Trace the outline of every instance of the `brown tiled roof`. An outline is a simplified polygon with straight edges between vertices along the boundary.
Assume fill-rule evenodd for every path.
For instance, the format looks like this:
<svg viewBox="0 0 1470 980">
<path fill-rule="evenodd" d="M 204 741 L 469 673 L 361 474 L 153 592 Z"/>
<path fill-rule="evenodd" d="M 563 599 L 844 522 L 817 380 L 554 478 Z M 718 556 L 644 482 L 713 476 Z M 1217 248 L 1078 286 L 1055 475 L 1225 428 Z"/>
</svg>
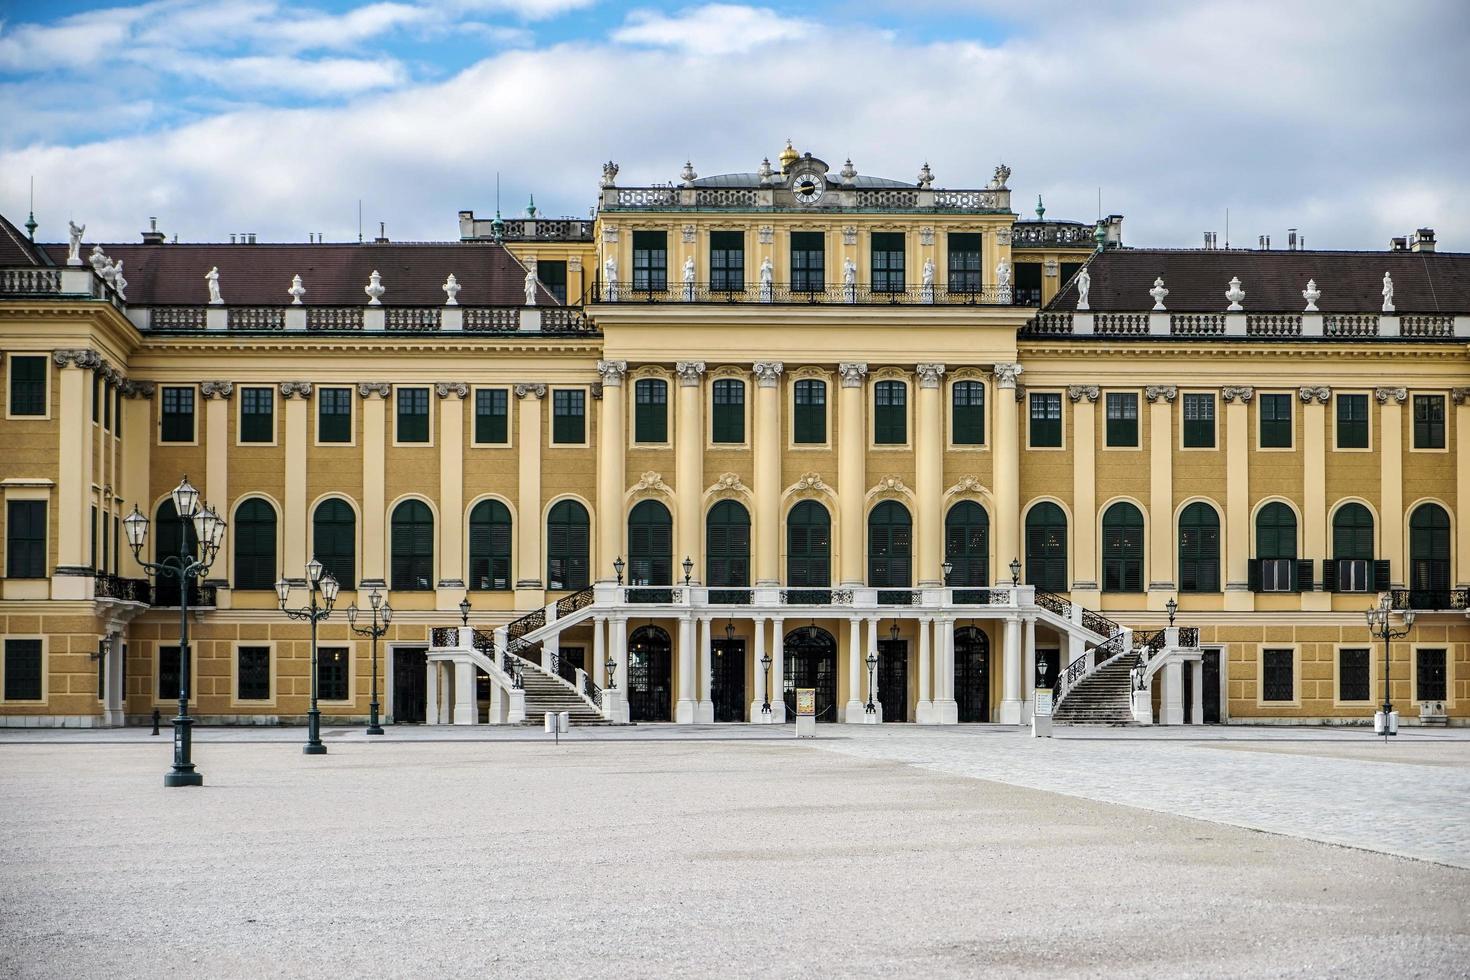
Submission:
<svg viewBox="0 0 1470 980">
<path fill-rule="evenodd" d="M 27 237 L 6 218 L 0 214 L 0 266 L 28 266 L 49 265 L 38 246 L 29 241 Z M 65 246 L 62 250 L 63 260 L 66 253 Z"/>
<path fill-rule="evenodd" d="M 462 287 L 457 300 L 463 306 L 515 306 L 524 304 L 524 269 L 507 250 L 495 243 L 300 244 L 102 244 L 103 252 L 115 261 L 123 260 L 129 303 L 144 305 L 205 305 L 210 297 L 205 277 L 211 268 L 218 267 L 220 291 L 226 305 L 283 306 L 292 303 L 288 291 L 294 275 L 301 275 L 306 292 L 302 302 L 309 306 L 357 306 L 370 302 L 364 290 L 373 271 L 379 272 L 385 291 L 381 300 L 384 306 L 442 306 L 447 298 L 441 287 L 451 272 Z M 43 246 L 58 264 L 65 262 L 66 245 Z M 540 302 L 546 306 L 557 303 L 543 287 Z M 82 255 L 90 253 L 92 243 L 84 243 Z"/>
<path fill-rule="evenodd" d="M 1382 280 L 1386 271 L 1393 277 L 1395 310 L 1402 313 L 1470 313 L 1470 253 L 1273 250 L 1198 250 L 1114 249 L 1094 254 L 1087 267 L 1091 278 L 1089 304 L 1092 311 L 1147 311 L 1154 303 L 1148 292 L 1160 276 L 1169 292 L 1164 305 L 1173 312 L 1223 312 L 1229 304 L 1224 295 L 1233 276 L 1239 278 L 1246 297 L 1242 304 L 1247 312 L 1301 312 L 1306 305 L 1301 293 L 1312 279 L 1322 294 L 1317 304 L 1323 313 L 1374 313 L 1382 308 Z M 1076 307 L 1075 276 L 1058 294 L 1047 309 L 1072 310 Z"/>
</svg>

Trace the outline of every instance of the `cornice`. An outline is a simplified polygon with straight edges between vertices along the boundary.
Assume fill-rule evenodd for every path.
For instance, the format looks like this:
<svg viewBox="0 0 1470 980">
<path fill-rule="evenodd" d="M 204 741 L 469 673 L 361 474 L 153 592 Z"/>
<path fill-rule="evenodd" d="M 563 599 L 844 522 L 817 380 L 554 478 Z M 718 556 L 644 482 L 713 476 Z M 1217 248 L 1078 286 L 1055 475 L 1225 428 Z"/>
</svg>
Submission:
<svg viewBox="0 0 1470 980">
<path fill-rule="evenodd" d="M 1084 343 L 1052 338 L 1042 339 L 1022 338 L 1018 341 L 1018 357 L 1025 362 L 1050 356 L 1063 357 L 1072 356 L 1093 359 L 1108 355 L 1136 359 L 1160 359 L 1195 358 L 1203 354 L 1233 361 L 1278 359 L 1285 355 L 1297 355 L 1320 361 L 1324 355 L 1354 359 L 1470 360 L 1470 345 L 1440 341 L 1397 340 L 1368 344 L 1358 341 L 1272 342 L 1219 343 L 1219 337 L 1203 342 L 1193 338 L 1162 343 L 1116 341 L 1113 337 Z"/>
</svg>

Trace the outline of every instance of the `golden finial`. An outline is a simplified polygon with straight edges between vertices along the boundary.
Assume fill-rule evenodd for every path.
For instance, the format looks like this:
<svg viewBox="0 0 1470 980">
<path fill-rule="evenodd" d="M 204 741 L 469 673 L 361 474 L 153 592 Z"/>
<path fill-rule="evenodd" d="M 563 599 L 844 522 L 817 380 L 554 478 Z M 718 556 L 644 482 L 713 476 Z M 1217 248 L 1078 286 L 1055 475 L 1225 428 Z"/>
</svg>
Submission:
<svg viewBox="0 0 1470 980">
<path fill-rule="evenodd" d="M 799 158 L 799 154 L 794 148 L 790 139 L 788 139 L 785 148 L 780 154 L 779 159 L 781 166 L 781 171 L 783 174 L 788 173 L 792 164 Z"/>
</svg>

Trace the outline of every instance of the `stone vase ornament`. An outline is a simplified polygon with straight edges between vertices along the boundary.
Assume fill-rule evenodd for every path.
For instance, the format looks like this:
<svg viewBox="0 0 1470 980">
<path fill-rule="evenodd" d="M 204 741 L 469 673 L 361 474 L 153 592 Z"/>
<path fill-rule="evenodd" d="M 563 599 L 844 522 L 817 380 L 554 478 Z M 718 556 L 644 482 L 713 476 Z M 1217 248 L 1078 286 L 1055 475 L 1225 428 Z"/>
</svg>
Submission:
<svg viewBox="0 0 1470 980">
<path fill-rule="evenodd" d="M 461 287 L 455 275 L 451 272 L 441 288 L 447 296 L 445 306 L 458 306 L 457 295 L 460 291 Z"/>
<path fill-rule="evenodd" d="M 1302 291 L 1302 296 L 1306 302 L 1304 312 L 1312 313 L 1319 312 L 1317 305 L 1318 299 L 1323 295 L 1316 285 L 1314 279 L 1309 279 L 1306 289 Z"/>
<path fill-rule="evenodd" d="M 1164 282 L 1162 278 L 1157 277 L 1149 294 L 1154 299 L 1153 311 L 1166 311 L 1164 300 L 1169 294 L 1169 290 L 1164 287 Z"/>
<path fill-rule="evenodd" d="M 381 297 L 386 291 L 384 286 L 382 285 L 380 273 L 376 270 L 371 273 L 369 284 L 364 287 L 364 291 L 370 297 L 369 306 L 381 306 Z"/>
<path fill-rule="evenodd" d="M 1242 302 L 1245 297 L 1245 292 L 1241 287 L 1241 283 L 1238 277 L 1232 277 L 1225 295 L 1229 303 L 1226 311 L 1238 312 L 1243 310 Z"/>
<path fill-rule="evenodd" d="M 292 298 L 291 305 L 296 306 L 303 305 L 302 298 L 305 294 L 306 290 L 301 276 L 298 274 L 293 276 L 291 286 L 287 291 Z"/>
</svg>

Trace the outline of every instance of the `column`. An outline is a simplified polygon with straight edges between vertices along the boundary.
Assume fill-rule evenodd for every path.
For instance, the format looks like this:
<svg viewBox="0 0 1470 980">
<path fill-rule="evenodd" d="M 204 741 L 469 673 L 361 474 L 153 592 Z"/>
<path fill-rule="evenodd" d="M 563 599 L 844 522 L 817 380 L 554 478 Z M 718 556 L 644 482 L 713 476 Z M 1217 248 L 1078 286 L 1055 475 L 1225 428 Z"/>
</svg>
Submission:
<svg viewBox="0 0 1470 980">
<path fill-rule="evenodd" d="M 840 380 L 838 440 L 838 506 L 840 569 L 840 582 L 845 587 L 864 585 L 863 511 L 866 491 L 865 476 L 866 433 L 864 404 L 864 381 L 867 371 L 866 363 L 840 363 L 839 368 Z"/>
<path fill-rule="evenodd" d="M 1003 671 L 1003 698 L 999 707 L 998 721 L 1003 724 L 1021 724 L 1021 663 L 1022 655 L 1020 622 L 1017 617 L 1012 616 L 1005 620 L 1005 641 L 1002 655 Z"/>
<path fill-rule="evenodd" d="M 1254 389 L 1249 386 L 1226 386 L 1221 393 L 1225 408 L 1226 471 L 1229 475 L 1226 488 L 1225 579 L 1224 607 L 1228 610 L 1251 610 L 1254 606 L 1254 596 L 1249 592 L 1248 573 L 1250 530 L 1249 441 L 1249 402 L 1254 398 Z M 1177 535 L 1171 535 L 1171 544 Z"/>
<path fill-rule="evenodd" d="M 766 670 L 762 663 L 766 653 L 765 646 L 765 632 L 766 620 L 757 617 L 753 622 L 753 687 L 754 695 L 751 701 L 748 718 L 752 723 L 770 723 L 773 717 L 764 711 L 766 696 Z"/>
<path fill-rule="evenodd" d="M 440 661 L 437 665 L 440 673 L 439 692 L 439 723 L 445 725 L 452 724 L 452 710 L 455 676 L 453 663 Z"/>
<path fill-rule="evenodd" d="M 1454 417 L 1456 437 L 1456 499 L 1459 510 L 1464 513 L 1470 500 L 1470 387 L 1452 388 L 1451 395 L 1454 406 Z M 1461 519 L 1456 521 L 1456 553 L 1458 565 L 1454 579 L 1457 588 L 1470 587 L 1470 520 Z"/>
<path fill-rule="evenodd" d="M 781 618 L 772 619 L 772 637 L 771 650 L 772 662 L 769 681 L 772 710 L 772 722 L 784 723 L 786 719 L 786 708 L 784 700 L 784 622 Z"/>
<path fill-rule="evenodd" d="M 676 509 L 676 550 L 673 557 L 676 567 L 686 556 L 693 561 L 692 582 L 699 585 L 703 581 L 704 565 L 702 554 L 703 532 L 701 515 L 704 485 L 703 468 L 702 380 L 705 370 L 705 362 L 676 362 L 678 392 L 675 429 Z"/>
<path fill-rule="evenodd" d="M 440 725 L 438 686 L 439 662 L 431 661 L 426 664 L 426 725 Z"/>
<path fill-rule="evenodd" d="M 755 585 L 759 587 L 774 587 L 780 583 L 779 554 L 780 549 L 781 465 L 783 443 L 780 420 L 780 376 L 783 370 L 783 362 L 754 362 L 753 368 L 756 384 L 754 412 L 754 449 L 753 472 L 754 510 L 753 519 L 755 571 Z"/>
<path fill-rule="evenodd" d="M 1021 679 L 1022 703 L 1021 719 L 1023 724 L 1029 724 L 1034 706 L 1034 693 L 1036 669 L 1035 644 L 1035 619 L 1027 616 L 1023 625 L 1023 644 L 1024 654 L 1022 662 Z"/>
<path fill-rule="evenodd" d="M 1193 661 L 1191 668 L 1191 679 L 1192 695 L 1190 724 L 1203 725 L 1203 673 L 1201 661 Z"/>
<path fill-rule="evenodd" d="M 1098 385 L 1072 385 L 1067 388 L 1072 405 L 1073 510 L 1076 528 L 1070 542 L 1072 547 L 1072 599 L 1080 604 L 1095 607 L 1099 600 L 1097 540 L 1091 530 L 1098 518 L 1096 500 L 1096 403 L 1101 394 Z"/>
<path fill-rule="evenodd" d="M 935 683 L 936 687 L 934 713 L 936 722 L 940 724 L 958 724 L 958 713 L 954 687 L 954 620 L 948 617 L 940 617 L 936 622 L 937 635 L 935 641 L 936 673 Z"/>
<path fill-rule="evenodd" d="M 702 616 L 699 622 L 700 637 L 699 641 L 698 700 L 695 713 L 696 724 L 714 724 L 714 715 L 712 701 L 712 617 Z"/>
<path fill-rule="evenodd" d="M 307 532 L 307 449 L 309 442 L 309 409 L 313 388 L 311 382 L 283 382 L 279 388 L 284 404 L 285 428 L 285 475 L 283 529 L 283 567 L 288 576 L 302 575 L 310 556 Z"/>
<path fill-rule="evenodd" d="M 624 381 L 628 368 L 627 361 L 602 361 L 596 363 L 603 387 L 598 434 L 599 461 L 597 487 L 597 543 L 595 581 L 611 583 L 615 581 L 614 562 L 622 553 L 622 534 L 623 496 L 626 490 L 625 467 L 625 444 L 626 412 L 624 404 Z"/>
<path fill-rule="evenodd" d="M 545 598 L 542 583 L 541 526 L 542 403 L 548 387 L 542 383 L 519 383 L 513 389 L 518 402 L 517 432 L 519 485 L 517 502 L 516 557 L 515 605 L 517 609 L 534 609 L 544 604 Z"/>
<path fill-rule="evenodd" d="M 124 710 L 125 704 L 125 693 L 123 689 L 123 671 L 124 646 L 121 632 L 112 632 L 107 635 L 104 671 L 104 712 L 103 725 L 120 727 L 125 724 Z"/>
<path fill-rule="evenodd" d="M 386 410 L 392 387 L 387 382 L 365 382 L 358 385 L 362 409 L 363 475 L 363 549 L 361 590 L 369 590 L 375 586 L 384 587 L 386 583 L 386 507 L 384 494 Z M 432 711 L 436 707 L 432 695 L 427 701 Z M 433 682 L 433 666 L 431 664 L 429 681 Z"/>
<path fill-rule="evenodd" d="M 465 548 L 463 459 L 464 455 L 464 400 L 469 396 L 469 384 L 462 382 L 435 384 L 435 392 L 441 405 L 438 432 L 439 458 L 439 570 L 437 608 L 444 609 L 455 607 L 464 594 L 467 552 Z M 524 525 L 528 520 L 537 527 L 539 542 L 539 509 L 531 515 L 520 511 L 518 524 Z"/>
<path fill-rule="evenodd" d="M 593 678 L 593 682 L 602 688 L 607 687 L 607 675 L 605 663 L 606 658 L 605 643 L 605 617 L 594 617 L 592 621 L 593 633 L 592 663 L 588 674 Z"/>
<path fill-rule="evenodd" d="M 918 693 L 915 717 L 915 721 L 920 724 L 928 724 L 933 722 L 933 697 L 931 689 L 930 640 L 933 619 L 924 617 L 918 620 Z"/>
<path fill-rule="evenodd" d="M 844 719 L 846 723 L 861 723 L 863 719 L 863 704 L 860 699 L 861 687 L 860 673 L 862 656 L 861 643 L 861 619 L 851 618 L 848 621 L 848 697 L 845 704 Z"/>
<path fill-rule="evenodd" d="M 1377 387 L 1374 393 L 1379 406 L 1380 429 L 1379 438 L 1380 482 L 1379 525 L 1381 556 L 1391 562 L 1391 587 L 1397 589 L 1405 588 L 1408 581 L 1406 556 L 1403 537 L 1403 486 L 1402 405 L 1407 398 L 1407 388 Z"/>
<path fill-rule="evenodd" d="M 228 482 L 228 461 L 231 444 L 229 417 L 229 408 L 234 386 L 230 381 L 201 382 L 199 398 L 203 400 L 206 464 L 201 496 L 226 520 L 230 520 L 230 499 Z M 232 567 L 230 556 L 233 535 L 227 533 L 222 536 L 220 546 L 207 580 L 219 584 L 228 583 Z M 289 555 L 283 554 L 282 567 L 293 576 L 298 575 L 303 563 L 293 566 L 285 563 Z"/>
<path fill-rule="evenodd" d="M 615 686 L 626 698 L 627 678 L 627 619 L 621 616 L 611 618 L 611 642 L 613 658 L 615 662 Z"/>
<path fill-rule="evenodd" d="M 940 363 L 921 363 L 916 365 L 918 384 L 915 435 L 915 485 L 918 543 L 917 584 L 921 587 L 943 587 L 942 563 L 944 559 L 943 522 L 943 430 L 941 396 L 941 380 L 946 367 Z"/>
<path fill-rule="evenodd" d="M 120 462 L 122 516 L 126 517 L 136 503 L 141 512 L 150 506 L 149 480 L 152 438 L 150 414 L 151 400 L 156 389 L 152 382 L 126 381 L 123 387 L 122 418 L 119 422 L 124 450 Z M 120 564 L 119 574 L 132 578 L 143 578 L 146 574 L 133 556 L 125 537 L 119 549 Z M 226 551 L 222 545 L 217 562 L 223 561 Z"/>
<path fill-rule="evenodd" d="M 1327 514 L 1325 418 L 1332 391 L 1327 386 L 1300 387 L 1299 395 L 1303 408 L 1303 550 L 1300 557 L 1311 560 L 1314 566 L 1320 568 L 1320 559 L 1330 556 Z M 1301 594 L 1302 610 L 1331 610 L 1331 594 L 1322 589 L 1322 583 L 1316 581 L 1316 590 Z M 1197 665 L 1193 672 L 1197 677 L 1200 671 Z"/>
<path fill-rule="evenodd" d="M 92 575 L 90 549 L 92 465 L 90 410 L 90 386 L 99 355 L 89 350 L 55 351 L 52 360 L 59 369 L 56 373 L 59 402 L 57 431 L 59 435 L 56 501 L 56 512 L 47 518 L 55 529 L 57 555 L 51 597 L 57 599 L 83 599 L 91 596 L 90 581 Z"/>
<path fill-rule="evenodd" d="M 1146 386 L 1145 395 L 1149 404 L 1150 428 L 1150 486 L 1149 509 L 1155 532 L 1149 535 L 1149 577 L 1147 603 L 1149 609 L 1164 610 L 1167 602 L 1175 593 L 1173 556 L 1176 536 L 1169 530 L 1159 534 L 1159 529 L 1172 529 L 1173 501 L 1172 471 L 1173 451 L 1172 421 L 1177 389 L 1174 385 Z M 1235 482 L 1236 469 L 1229 469 L 1231 485 Z"/>
<path fill-rule="evenodd" d="M 1019 363 L 997 363 L 994 370 L 996 383 L 993 476 L 996 511 L 994 524 L 995 544 L 995 568 L 1004 570 L 1020 553 L 1019 512 L 1019 436 L 1017 420 L 1017 379 L 1024 371 Z"/>
<path fill-rule="evenodd" d="M 1183 724 L 1182 680 L 1182 662 L 1176 657 L 1165 663 L 1162 669 L 1163 682 L 1160 723 L 1166 725 L 1176 725 Z"/>
<path fill-rule="evenodd" d="M 478 712 L 474 664 L 467 660 L 459 660 L 454 663 L 455 680 L 454 685 L 454 709 L 453 724 L 458 725 L 473 725 L 478 723 Z"/>
<path fill-rule="evenodd" d="M 677 724 L 693 724 L 695 720 L 695 708 L 696 704 L 694 679 L 696 675 L 694 625 L 693 620 L 687 615 L 680 618 L 678 622 L 678 673 L 677 686 L 678 696 L 675 706 L 674 719 Z"/>
</svg>

